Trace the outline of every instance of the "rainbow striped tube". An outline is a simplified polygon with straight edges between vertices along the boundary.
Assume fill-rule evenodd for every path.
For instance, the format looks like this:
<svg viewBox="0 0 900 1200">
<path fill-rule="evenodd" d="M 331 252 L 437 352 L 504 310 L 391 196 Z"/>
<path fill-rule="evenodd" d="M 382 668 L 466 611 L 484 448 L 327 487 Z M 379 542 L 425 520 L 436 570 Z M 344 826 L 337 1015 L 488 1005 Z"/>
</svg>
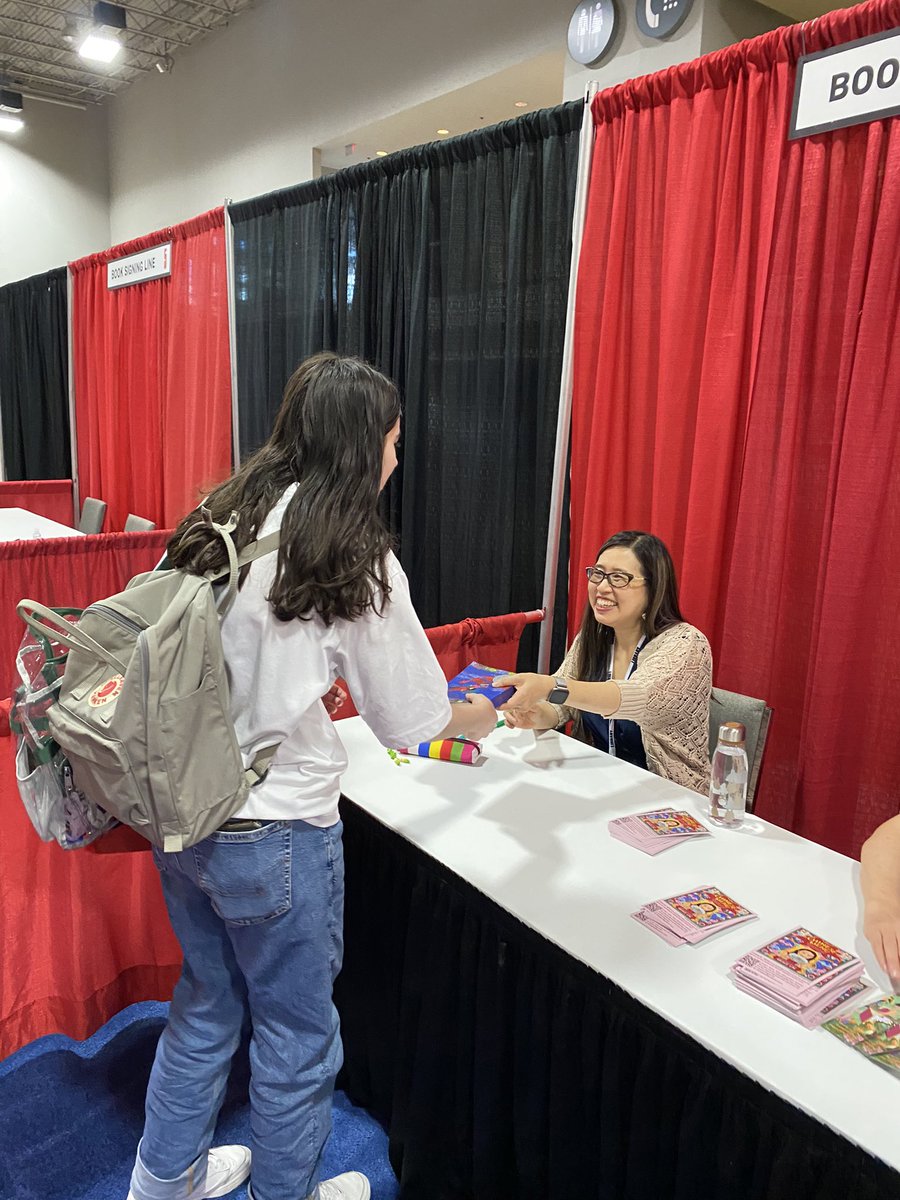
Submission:
<svg viewBox="0 0 900 1200">
<path fill-rule="evenodd" d="M 477 742 L 460 739 L 442 739 L 437 741 L 427 742 L 399 751 L 399 753 L 440 760 L 473 764 L 478 761 L 481 755 L 481 747 Z"/>
</svg>

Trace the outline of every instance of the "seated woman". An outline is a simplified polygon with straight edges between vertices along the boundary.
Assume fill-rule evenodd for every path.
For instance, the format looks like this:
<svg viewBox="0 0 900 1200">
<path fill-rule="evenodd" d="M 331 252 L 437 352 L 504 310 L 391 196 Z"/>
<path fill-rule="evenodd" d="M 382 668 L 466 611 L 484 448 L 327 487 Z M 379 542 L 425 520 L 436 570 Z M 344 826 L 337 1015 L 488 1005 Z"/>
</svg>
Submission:
<svg viewBox="0 0 900 1200">
<path fill-rule="evenodd" d="M 581 627 L 556 677 L 530 673 L 501 676 L 502 682 L 518 690 L 503 707 L 509 727 L 540 730 L 559 727 L 573 720 L 575 735 L 614 755 L 706 795 L 710 776 L 708 741 L 712 663 L 709 645 L 703 633 L 685 622 L 680 614 L 674 565 L 666 547 L 655 535 L 629 530 L 611 536 L 600 549 L 595 566 L 587 567 L 588 600 Z"/>
<path fill-rule="evenodd" d="M 889 819 L 874 832 L 863 845 L 861 853 L 861 885 L 864 903 L 864 933 L 873 948 L 878 964 L 890 977 L 894 987 L 900 989 L 900 815 Z"/>
</svg>

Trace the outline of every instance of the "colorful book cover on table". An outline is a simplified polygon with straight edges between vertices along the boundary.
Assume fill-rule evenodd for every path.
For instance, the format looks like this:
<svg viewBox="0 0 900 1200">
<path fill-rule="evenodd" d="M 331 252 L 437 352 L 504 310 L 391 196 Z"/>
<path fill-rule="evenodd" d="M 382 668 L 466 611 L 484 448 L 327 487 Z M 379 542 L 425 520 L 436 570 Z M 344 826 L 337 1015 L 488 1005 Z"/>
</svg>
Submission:
<svg viewBox="0 0 900 1200">
<path fill-rule="evenodd" d="M 473 662 L 448 682 L 448 695 L 451 702 L 463 700 L 470 693 L 475 692 L 486 696 L 496 708 L 507 701 L 514 693 L 515 689 L 511 687 L 495 687 L 492 680 L 497 676 L 507 674 L 503 669 L 493 668 L 477 662 Z"/>
<path fill-rule="evenodd" d="M 892 994 L 873 1001 L 859 1009 L 827 1022 L 823 1027 L 842 1041 L 870 1057 L 891 1056 L 900 1056 L 900 997 Z"/>
<path fill-rule="evenodd" d="M 751 911 L 714 887 L 708 887 L 668 898 L 663 902 L 692 924 L 701 927 L 724 923 L 739 918 L 752 916 Z"/>
<path fill-rule="evenodd" d="M 797 928 L 759 948 L 757 953 L 787 968 L 813 982 L 854 960 L 854 955 L 803 928 Z"/>
<path fill-rule="evenodd" d="M 682 836 L 705 833 L 709 832 L 704 825 L 686 811 L 663 810 L 638 815 L 638 819 L 654 834 L 665 836 Z"/>
</svg>

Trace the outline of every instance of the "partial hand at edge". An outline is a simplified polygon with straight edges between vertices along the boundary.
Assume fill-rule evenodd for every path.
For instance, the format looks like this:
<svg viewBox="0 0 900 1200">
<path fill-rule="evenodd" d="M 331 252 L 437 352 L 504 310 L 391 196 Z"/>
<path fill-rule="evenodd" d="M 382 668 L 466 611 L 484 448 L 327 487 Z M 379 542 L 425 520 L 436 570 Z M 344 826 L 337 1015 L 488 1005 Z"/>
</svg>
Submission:
<svg viewBox="0 0 900 1200">
<path fill-rule="evenodd" d="M 495 729 L 497 722 L 496 710 L 491 702 L 484 696 L 478 693 L 469 693 L 462 702 L 451 704 L 451 718 L 447 726 L 433 740 L 439 740 L 443 738 L 462 737 L 481 742 Z"/>
<path fill-rule="evenodd" d="M 866 903 L 864 922 L 864 933 L 872 947 L 879 965 L 890 977 L 895 988 L 900 988 L 900 905 L 893 907 L 876 902 Z"/>
<path fill-rule="evenodd" d="M 530 729 L 538 732 L 554 728 L 559 724 L 559 716 L 556 709 L 548 702 L 541 702 L 529 708 L 508 709 L 504 705 L 505 717 L 505 723 L 508 728 Z"/>
</svg>

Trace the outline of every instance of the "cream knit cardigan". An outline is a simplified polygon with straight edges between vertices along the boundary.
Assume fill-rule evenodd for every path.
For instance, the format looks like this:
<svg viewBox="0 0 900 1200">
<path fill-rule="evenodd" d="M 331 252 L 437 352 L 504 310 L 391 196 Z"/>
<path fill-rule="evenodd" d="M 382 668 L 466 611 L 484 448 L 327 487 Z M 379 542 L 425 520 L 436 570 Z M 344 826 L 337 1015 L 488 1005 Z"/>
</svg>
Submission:
<svg viewBox="0 0 900 1200">
<path fill-rule="evenodd" d="M 618 720 L 631 720 L 640 726 L 648 767 L 651 771 L 704 795 L 708 794 L 710 777 L 709 744 L 709 710 L 711 690 L 712 662 L 708 641 L 700 631 L 687 623 L 681 623 L 669 628 L 648 642 L 641 651 L 636 669 L 629 680 L 614 680 L 621 694 L 621 705 L 611 717 Z M 571 720 L 575 722 L 574 735 L 585 740 L 581 711 L 555 704 L 562 725 Z M 557 674 L 575 679 L 578 644 L 576 636 Z"/>
</svg>

